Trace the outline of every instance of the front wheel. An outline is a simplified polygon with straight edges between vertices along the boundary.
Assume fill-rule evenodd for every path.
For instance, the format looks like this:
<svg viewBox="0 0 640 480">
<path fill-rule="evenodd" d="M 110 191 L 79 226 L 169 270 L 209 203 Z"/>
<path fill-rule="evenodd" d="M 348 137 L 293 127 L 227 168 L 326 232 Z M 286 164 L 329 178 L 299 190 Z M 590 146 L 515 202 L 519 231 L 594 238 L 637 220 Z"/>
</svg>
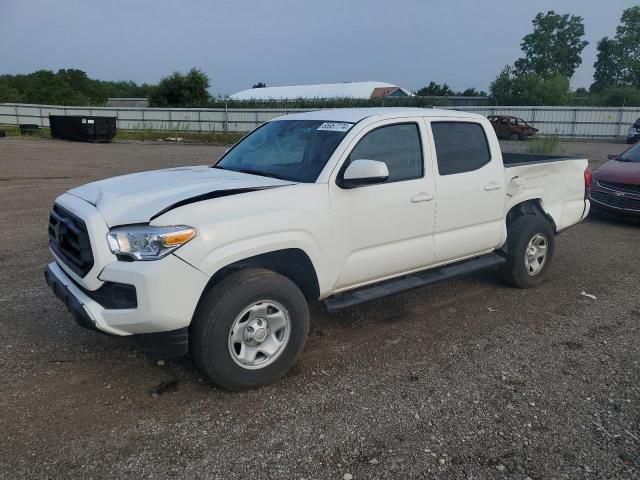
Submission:
<svg viewBox="0 0 640 480">
<path fill-rule="evenodd" d="M 508 284 L 520 288 L 530 288 L 538 285 L 545 279 L 553 257 L 555 242 L 554 229 L 548 220 L 536 215 L 525 215 L 516 219 L 510 226 L 508 230 L 507 247 L 506 251 L 507 262 L 503 268 L 503 277 Z"/>
<path fill-rule="evenodd" d="M 309 313 L 306 299 L 298 287 L 289 279 L 272 271 L 261 269 L 246 269 L 229 275 L 209 291 L 200 302 L 191 327 L 191 352 L 196 365 L 212 382 L 225 389 L 235 391 L 253 388 L 270 383 L 282 377 L 296 362 L 303 349 L 309 329 Z"/>
</svg>

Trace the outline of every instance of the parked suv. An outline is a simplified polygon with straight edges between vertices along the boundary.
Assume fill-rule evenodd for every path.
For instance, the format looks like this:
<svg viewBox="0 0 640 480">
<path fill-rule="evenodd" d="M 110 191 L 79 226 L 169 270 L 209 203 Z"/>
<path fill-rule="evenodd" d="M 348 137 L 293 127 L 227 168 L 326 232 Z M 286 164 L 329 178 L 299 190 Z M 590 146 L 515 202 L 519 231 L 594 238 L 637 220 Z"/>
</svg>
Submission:
<svg viewBox="0 0 640 480">
<path fill-rule="evenodd" d="M 530 126 L 522 119 L 514 116 L 498 115 L 488 116 L 489 120 L 499 138 L 513 140 L 524 140 L 529 137 L 534 136 L 538 129 Z"/>
<path fill-rule="evenodd" d="M 603 165 L 593 172 L 593 185 L 591 185 L 589 197 L 594 209 L 625 215 L 640 217 L 640 144 L 635 144 L 619 154 L 608 155 L 608 161 Z"/>
<path fill-rule="evenodd" d="M 481 269 L 499 267 L 508 283 L 523 289 L 541 284 L 553 259 L 555 234 L 582 220 L 589 211 L 585 182 L 589 178 L 586 159 L 503 153 L 487 118 L 469 113 L 433 109 L 385 108 L 317 111 L 286 116 L 270 121 L 243 138 L 213 166 L 184 167 L 121 176 L 76 187 L 56 199 L 49 223 L 49 246 L 54 259 L 45 269 L 46 280 L 80 325 L 115 335 L 133 336 L 152 359 L 191 354 L 197 366 L 217 385 L 233 390 L 255 387 L 278 379 L 292 367 L 304 347 L 309 327 L 309 302 L 320 302 L 332 312 Z"/>
</svg>

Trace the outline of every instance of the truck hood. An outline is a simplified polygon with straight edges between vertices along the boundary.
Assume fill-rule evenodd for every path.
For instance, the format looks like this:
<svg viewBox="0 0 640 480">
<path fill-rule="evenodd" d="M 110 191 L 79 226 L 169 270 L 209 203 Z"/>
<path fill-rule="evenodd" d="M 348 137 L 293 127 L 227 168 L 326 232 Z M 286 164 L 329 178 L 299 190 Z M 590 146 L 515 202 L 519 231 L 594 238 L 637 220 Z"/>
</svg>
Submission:
<svg viewBox="0 0 640 480">
<path fill-rule="evenodd" d="M 291 185 L 288 181 L 202 166 L 193 166 L 131 174 L 94 182 L 72 189 L 68 193 L 78 197 L 95 206 L 105 219 L 109 227 L 129 224 L 146 223 L 159 214 L 178 206 L 195 201 L 280 186 Z"/>
</svg>

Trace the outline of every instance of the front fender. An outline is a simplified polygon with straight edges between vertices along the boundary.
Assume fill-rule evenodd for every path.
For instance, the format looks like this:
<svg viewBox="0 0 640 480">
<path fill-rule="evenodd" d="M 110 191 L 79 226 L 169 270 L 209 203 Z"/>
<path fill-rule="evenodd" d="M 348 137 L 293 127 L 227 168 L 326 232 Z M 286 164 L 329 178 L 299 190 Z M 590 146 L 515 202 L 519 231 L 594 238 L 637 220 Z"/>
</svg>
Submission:
<svg viewBox="0 0 640 480">
<path fill-rule="evenodd" d="M 287 230 L 246 238 L 220 245 L 214 250 L 209 252 L 200 258 L 195 266 L 208 276 L 211 277 L 227 266 L 240 261 L 260 255 L 286 249 L 298 249 L 305 253 L 310 260 L 316 272 L 321 293 L 331 287 L 325 279 L 329 276 L 325 273 L 326 264 L 322 261 L 323 255 L 319 242 L 309 233 L 299 230 Z M 195 260 L 182 255 L 179 249 L 175 255 L 190 263 Z"/>
<path fill-rule="evenodd" d="M 226 266 L 251 257 L 283 249 L 298 249 L 304 252 L 311 261 L 316 271 L 321 292 L 330 287 L 326 279 L 330 278 L 332 233 L 329 213 L 330 209 L 326 184 L 300 184 L 292 186 L 259 191 L 236 196 L 208 200 L 180 207 L 154 219 L 153 224 L 174 225 L 189 225 L 197 228 L 198 236 L 176 251 L 175 255 L 187 262 L 210 277 Z"/>
</svg>

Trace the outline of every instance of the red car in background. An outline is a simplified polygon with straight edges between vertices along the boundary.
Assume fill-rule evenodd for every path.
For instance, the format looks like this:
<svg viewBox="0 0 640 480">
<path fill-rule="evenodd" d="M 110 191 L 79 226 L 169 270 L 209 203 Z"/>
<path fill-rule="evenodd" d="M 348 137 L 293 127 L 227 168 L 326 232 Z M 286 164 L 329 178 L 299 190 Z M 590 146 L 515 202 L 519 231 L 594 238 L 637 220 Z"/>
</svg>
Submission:
<svg viewBox="0 0 640 480">
<path fill-rule="evenodd" d="M 528 125 L 526 121 L 518 117 L 503 115 L 492 115 L 487 117 L 491 123 L 498 137 L 502 139 L 517 140 L 525 140 L 526 138 L 534 136 L 538 129 L 535 128 Z"/>
<path fill-rule="evenodd" d="M 593 172 L 592 183 L 590 188 L 589 197 L 593 209 L 619 213 L 627 215 L 640 216 L 640 143 L 629 148 L 619 155 L 608 155 L 609 161 Z"/>
</svg>

